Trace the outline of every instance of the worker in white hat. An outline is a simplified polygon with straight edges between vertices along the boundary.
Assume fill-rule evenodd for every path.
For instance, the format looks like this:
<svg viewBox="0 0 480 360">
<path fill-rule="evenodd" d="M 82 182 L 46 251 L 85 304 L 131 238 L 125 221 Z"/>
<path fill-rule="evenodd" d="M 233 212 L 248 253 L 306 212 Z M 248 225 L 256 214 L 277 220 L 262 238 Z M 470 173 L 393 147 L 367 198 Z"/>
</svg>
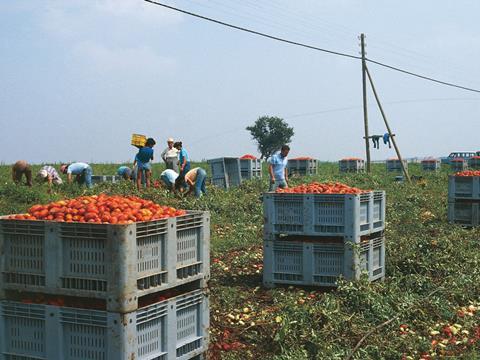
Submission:
<svg viewBox="0 0 480 360">
<path fill-rule="evenodd" d="M 166 169 L 171 169 L 178 173 L 178 150 L 173 146 L 174 144 L 174 139 L 170 137 L 170 138 L 167 139 L 167 147 L 161 154 L 161 156 L 166 165 Z"/>
<path fill-rule="evenodd" d="M 51 166 L 47 165 L 45 165 L 39 170 L 37 174 L 37 178 L 38 180 L 43 182 L 47 181 L 50 187 L 52 183 L 56 185 L 61 185 L 63 182 L 61 178 L 55 168 Z"/>
</svg>

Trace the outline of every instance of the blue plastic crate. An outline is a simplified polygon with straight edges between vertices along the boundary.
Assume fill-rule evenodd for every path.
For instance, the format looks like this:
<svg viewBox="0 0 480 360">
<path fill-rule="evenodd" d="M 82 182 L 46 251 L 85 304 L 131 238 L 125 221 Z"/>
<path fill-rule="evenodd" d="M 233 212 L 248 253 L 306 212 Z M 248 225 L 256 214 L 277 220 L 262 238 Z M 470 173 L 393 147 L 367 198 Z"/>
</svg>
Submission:
<svg viewBox="0 0 480 360">
<path fill-rule="evenodd" d="M 4 291 L 14 290 L 48 294 L 103 299 L 107 301 L 107 311 L 128 312 L 138 309 L 138 297 L 196 281 L 205 281 L 209 279 L 210 216 L 208 212 L 192 211 L 183 216 L 125 225 L 75 223 L 61 223 L 45 221 L 25 221 L 0 219 L 0 269 L 2 277 L 0 283 L 0 298 L 4 298 Z"/>
<path fill-rule="evenodd" d="M 479 170 L 480 168 L 480 159 L 477 155 L 476 157 L 472 157 L 468 159 L 468 168 L 474 170 Z"/>
<path fill-rule="evenodd" d="M 396 159 L 390 159 L 386 160 L 386 168 L 387 172 L 402 172 L 402 166 L 400 160 Z M 404 166 L 408 171 L 408 164 L 407 160 L 402 160 Z"/>
<path fill-rule="evenodd" d="M 385 213 L 386 199 L 384 191 L 372 191 L 359 194 L 306 194 L 284 193 L 265 193 L 263 197 L 264 205 L 264 239 L 271 239 L 277 235 L 332 236 L 340 236 L 355 240 L 360 236 L 383 230 L 385 226 Z"/>
<path fill-rule="evenodd" d="M 458 161 L 450 161 L 450 166 L 451 170 L 456 171 L 460 171 L 467 170 L 468 168 L 468 163 L 465 161 L 464 160 L 460 161 L 456 160 Z"/>
<path fill-rule="evenodd" d="M 293 176 L 294 175 L 304 176 L 313 175 L 317 174 L 317 159 L 307 159 L 303 160 L 293 159 L 288 159 L 287 166 L 288 174 Z"/>
<path fill-rule="evenodd" d="M 186 360 L 202 356 L 208 350 L 209 306 L 208 299 L 203 290 L 197 290 L 150 305 L 127 314 L 122 314 L 104 311 L 23 303 L 11 301 L 0 301 L 0 359 L 48 360 Z"/>
<path fill-rule="evenodd" d="M 343 159 L 339 161 L 339 171 L 342 172 L 352 172 L 356 173 L 365 171 L 365 161 L 361 159 Z"/>
<path fill-rule="evenodd" d="M 122 179 L 122 177 L 121 176 L 113 175 L 92 175 L 92 182 L 93 184 L 104 183 L 117 183 L 121 181 Z"/>
<path fill-rule="evenodd" d="M 385 277 L 385 239 L 383 235 L 372 239 L 356 243 L 349 241 L 337 242 L 333 243 L 317 238 L 309 242 L 301 241 L 264 241 L 264 253 L 263 282 L 266 287 L 271 287 L 282 284 L 286 285 L 317 286 L 336 286 L 337 281 L 340 276 L 348 280 L 358 280 L 362 273 L 366 273 L 371 282 Z"/>
<path fill-rule="evenodd" d="M 449 201 L 454 201 L 457 199 L 461 199 L 480 200 L 480 176 L 455 176 L 451 175 L 449 178 L 448 193 L 448 197 Z"/>
<path fill-rule="evenodd" d="M 475 227 L 480 226 L 480 213 L 479 209 L 480 201 L 458 200 L 453 201 L 449 201 L 448 206 L 448 220 L 450 223 L 454 223 L 468 227 Z"/>
<path fill-rule="evenodd" d="M 225 157 L 221 158 L 213 159 L 207 161 L 210 165 L 212 176 L 212 183 L 217 186 L 227 188 L 238 186 L 241 184 L 242 180 L 240 164 L 240 159 L 232 157 Z"/>
<path fill-rule="evenodd" d="M 262 169 L 261 160 L 259 159 L 240 159 L 241 175 L 242 180 L 248 180 L 256 178 L 261 178 L 262 176 Z"/>
<path fill-rule="evenodd" d="M 435 172 L 439 171 L 441 168 L 441 164 L 440 160 L 436 159 L 432 160 L 423 160 L 421 163 L 422 170 L 428 172 L 432 171 Z"/>
</svg>

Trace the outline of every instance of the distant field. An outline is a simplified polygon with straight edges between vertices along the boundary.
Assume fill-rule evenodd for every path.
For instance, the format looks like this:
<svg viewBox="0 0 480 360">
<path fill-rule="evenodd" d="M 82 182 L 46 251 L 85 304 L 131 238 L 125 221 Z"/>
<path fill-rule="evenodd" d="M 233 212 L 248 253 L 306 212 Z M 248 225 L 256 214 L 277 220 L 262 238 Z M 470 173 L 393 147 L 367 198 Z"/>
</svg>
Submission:
<svg viewBox="0 0 480 360">
<path fill-rule="evenodd" d="M 447 169 L 438 174 L 423 174 L 418 164 L 410 165 L 411 175 L 424 175 L 424 181 L 410 185 L 393 181 L 394 175 L 386 174 L 383 164 L 373 164 L 373 174 L 339 174 L 336 163 L 322 163 L 316 177 L 291 179 L 294 184 L 310 181 L 338 181 L 366 189 L 387 190 L 386 277 L 385 282 L 369 283 L 365 280 L 353 283 L 342 282 L 338 289 L 329 291 L 295 288 L 280 288 L 269 290 L 262 288 L 262 232 L 263 216 L 261 196 L 268 186 L 267 179 L 246 182 L 241 187 L 226 191 L 208 186 L 208 196 L 200 199 L 177 197 L 163 190 L 153 189 L 138 193 L 131 182 L 97 185 L 91 191 L 74 185 L 65 185 L 48 194 L 46 185 L 35 184 L 32 188 L 12 185 L 9 166 L 0 166 L 0 214 L 23 213 L 35 203 L 45 203 L 86 193 L 134 194 L 177 208 L 207 210 L 211 211 L 211 241 L 212 275 L 210 285 L 211 311 L 211 359 L 345 359 L 360 339 L 377 326 L 391 319 L 389 323 L 367 336 L 354 355 L 353 359 L 412 359 L 447 356 L 451 359 L 478 359 L 480 352 L 480 311 L 468 311 L 480 305 L 480 229 L 466 229 L 447 223 Z M 94 174 L 112 175 L 116 172 L 118 164 L 93 164 Z M 158 178 L 163 166 L 155 164 L 153 178 Z M 206 163 L 197 164 L 209 170 Z M 448 327 L 455 323 L 462 327 Z"/>
</svg>

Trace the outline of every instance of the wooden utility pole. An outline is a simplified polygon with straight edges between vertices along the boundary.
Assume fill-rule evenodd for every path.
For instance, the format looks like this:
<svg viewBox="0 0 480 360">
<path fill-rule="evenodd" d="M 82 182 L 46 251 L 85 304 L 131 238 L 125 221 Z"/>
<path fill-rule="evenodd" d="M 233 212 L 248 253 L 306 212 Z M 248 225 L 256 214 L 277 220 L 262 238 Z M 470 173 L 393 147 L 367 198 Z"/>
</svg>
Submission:
<svg viewBox="0 0 480 360">
<path fill-rule="evenodd" d="M 367 100 L 366 72 L 365 47 L 365 36 L 363 33 L 360 35 L 361 45 L 362 69 L 363 94 L 363 111 L 364 115 L 365 145 L 366 150 L 367 172 L 369 173 L 371 170 L 370 147 L 369 131 L 368 126 Z"/>
<path fill-rule="evenodd" d="M 367 75 L 377 103 L 386 126 L 387 130 L 395 149 L 398 159 L 400 162 L 403 172 L 409 183 L 411 183 L 411 180 L 407 170 L 404 165 L 400 152 L 396 143 L 394 135 L 391 130 L 385 114 L 374 85 L 373 82 L 371 75 L 366 65 L 364 67 Z"/>
</svg>

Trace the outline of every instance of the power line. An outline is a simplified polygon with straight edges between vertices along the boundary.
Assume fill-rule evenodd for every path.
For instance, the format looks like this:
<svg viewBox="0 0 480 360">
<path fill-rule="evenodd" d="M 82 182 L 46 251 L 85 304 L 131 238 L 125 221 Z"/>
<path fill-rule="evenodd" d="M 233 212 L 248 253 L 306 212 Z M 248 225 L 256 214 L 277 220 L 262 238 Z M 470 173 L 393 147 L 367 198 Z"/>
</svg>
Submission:
<svg viewBox="0 0 480 360">
<path fill-rule="evenodd" d="M 182 9 L 152 0 L 143 0 L 146 2 L 185 14 L 224 26 L 249 33 L 277 41 L 285 43 L 335 55 L 354 59 L 361 60 L 361 57 L 349 54 L 326 49 L 290 40 L 239 26 L 228 23 L 208 17 Z M 480 93 L 480 90 L 455 84 L 453 83 L 443 81 L 423 75 L 411 72 L 400 68 L 367 58 L 365 60 L 371 63 L 399 72 L 443 85 L 477 93 Z"/>
</svg>

